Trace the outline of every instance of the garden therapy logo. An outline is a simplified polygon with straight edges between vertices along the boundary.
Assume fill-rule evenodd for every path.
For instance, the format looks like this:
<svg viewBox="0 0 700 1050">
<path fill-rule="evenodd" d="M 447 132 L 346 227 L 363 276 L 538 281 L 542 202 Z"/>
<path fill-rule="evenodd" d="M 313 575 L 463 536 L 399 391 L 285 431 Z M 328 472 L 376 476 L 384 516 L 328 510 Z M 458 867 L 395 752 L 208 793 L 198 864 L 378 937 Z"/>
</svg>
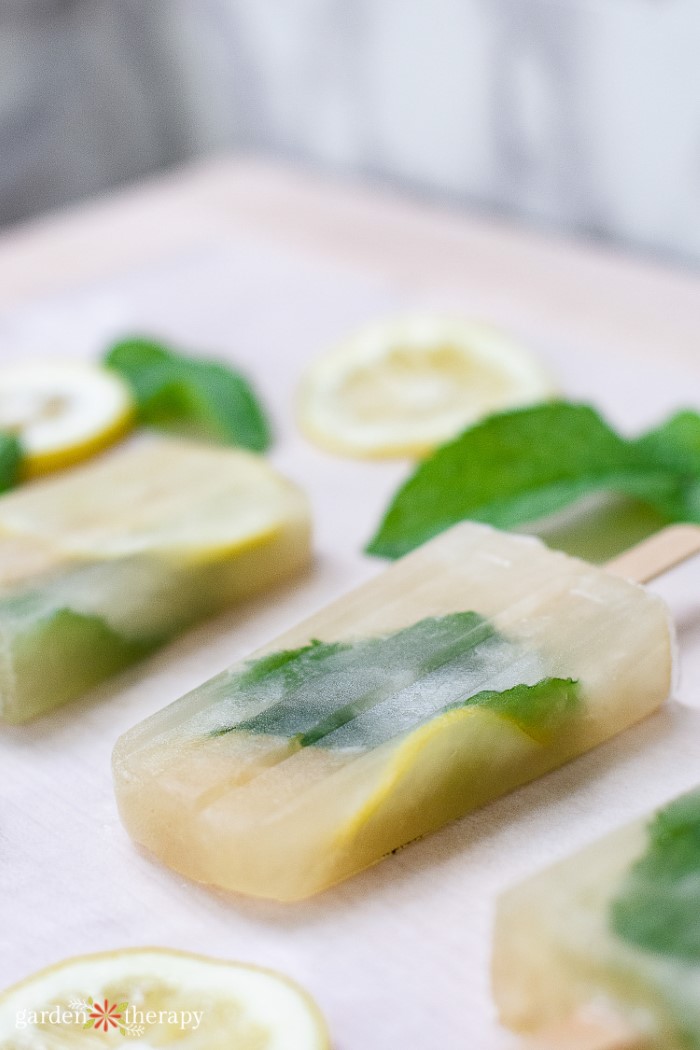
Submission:
<svg viewBox="0 0 700 1050">
<path fill-rule="evenodd" d="M 196 1031 L 201 1023 L 205 1011 L 169 1010 L 149 1010 L 132 1005 L 127 1001 L 111 1001 L 106 998 L 97 1001 L 90 997 L 85 999 L 74 998 L 69 1001 L 67 1008 L 57 1005 L 39 1010 L 19 1010 L 16 1015 L 16 1028 L 21 1029 L 38 1025 L 63 1026 L 78 1025 L 85 1029 L 91 1029 L 106 1034 L 118 1034 L 125 1037 L 138 1038 L 145 1034 L 147 1026 L 158 1025 L 176 1026 L 182 1031 Z"/>
<path fill-rule="evenodd" d="M 86 1001 L 74 1000 L 70 1005 L 79 1012 L 83 1010 L 87 1015 L 83 1027 L 101 1030 L 106 1033 L 113 1029 L 118 1030 L 121 1035 L 140 1036 L 145 1030 L 144 1025 L 127 1020 L 127 1014 L 129 1010 L 129 1002 L 111 1003 L 107 998 L 101 1002 L 96 1002 L 90 997 Z"/>
</svg>

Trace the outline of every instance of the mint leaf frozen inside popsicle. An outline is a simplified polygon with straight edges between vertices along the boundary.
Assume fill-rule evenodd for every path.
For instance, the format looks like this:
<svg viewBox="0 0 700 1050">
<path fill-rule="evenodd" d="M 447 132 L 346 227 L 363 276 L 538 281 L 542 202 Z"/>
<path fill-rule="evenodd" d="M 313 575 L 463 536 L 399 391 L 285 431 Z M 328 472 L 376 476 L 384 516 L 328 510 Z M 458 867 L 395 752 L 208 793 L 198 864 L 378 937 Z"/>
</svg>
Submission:
<svg viewBox="0 0 700 1050">
<path fill-rule="evenodd" d="M 68 608 L 59 608 L 23 625 L 18 625 L 12 641 L 11 685 L 14 695 L 7 697 L 8 709 L 5 716 L 12 721 L 12 712 L 16 708 L 22 719 L 49 709 L 90 689 L 106 678 L 125 669 L 151 651 L 157 643 L 144 639 L 128 638 L 112 627 L 100 616 L 76 612 Z"/>
<path fill-rule="evenodd" d="M 580 684 L 574 679 L 548 677 L 532 684 L 519 684 L 502 691 L 484 691 L 462 703 L 455 704 L 454 707 L 475 706 L 486 708 L 514 722 L 526 733 L 544 744 L 568 721 L 575 715 L 580 702 Z"/>
<path fill-rule="evenodd" d="M 648 951 L 700 964 L 700 790 L 678 798 L 655 816 L 648 829 L 647 850 L 631 869 L 610 909 L 610 922 L 615 933 L 625 941 Z"/>
<path fill-rule="evenodd" d="M 226 691 L 228 701 L 249 700 L 251 693 L 261 702 L 258 714 L 229 722 L 213 732 L 218 736 L 233 731 L 259 733 L 293 740 L 297 746 L 319 745 L 328 748 L 371 748 L 451 708 L 475 705 L 486 707 L 514 722 L 535 739 L 544 739 L 575 712 L 579 698 L 576 682 L 546 677 L 543 660 L 525 646 L 505 638 L 484 618 L 470 611 L 424 619 L 392 634 L 340 643 L 313 642 L 299 649 L 270 654 L 250 663 L 229 681 Z"/>
</svg>

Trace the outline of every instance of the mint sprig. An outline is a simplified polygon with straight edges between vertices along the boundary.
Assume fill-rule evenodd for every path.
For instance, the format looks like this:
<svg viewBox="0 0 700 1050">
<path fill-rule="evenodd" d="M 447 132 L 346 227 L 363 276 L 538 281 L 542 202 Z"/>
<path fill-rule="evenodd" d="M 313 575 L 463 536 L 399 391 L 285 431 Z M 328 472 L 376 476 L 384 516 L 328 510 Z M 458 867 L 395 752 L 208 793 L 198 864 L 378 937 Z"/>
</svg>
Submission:
<svg viewBox="0 0 700 1050">
<path fill-rule="evenodd" d="M 634 498 L 655 508 L 666 521 L 700 521 L 700 415 L 691 411 L 682 412 L 639 439 L 624 439 L 590 406 L 559 401 L 495 415 L 469 429 L 427 458 L 398 490 L 367 552 L 389 558 L 398 558 L 459 521 L 469 519 L 508 529 L 546 517 L 593 493 L 611 492 Z"/>
<path fill-rule="evenodd" d="M 248 381 L 230 366 L 219 362 L 186 356 L 151 340 L 140 338 L 131 338 L 119 342 L 106 353 L 103 363 L 118 372 L 131 388 L 135 398 L 140 421 L 151 426 L 261 452 L 266 451 L 271 442 L 271 430 L 261 405 Z"/>
</svg>

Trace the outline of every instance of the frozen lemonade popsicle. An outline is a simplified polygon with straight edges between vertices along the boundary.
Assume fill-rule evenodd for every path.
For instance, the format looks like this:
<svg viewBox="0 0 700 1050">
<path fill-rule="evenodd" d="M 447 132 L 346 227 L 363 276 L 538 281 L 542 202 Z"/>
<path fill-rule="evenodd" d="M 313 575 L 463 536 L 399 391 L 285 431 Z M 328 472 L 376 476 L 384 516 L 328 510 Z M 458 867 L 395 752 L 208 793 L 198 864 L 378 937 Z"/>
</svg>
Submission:
<svg viewBox="0 0 700 1050">
<path fill-rule="evenodd" d="M 575 1026 L 577 1016 L 597 1016 L 603 1047 L 606 1026 L 617 1027 L 619 1018 L 646 1050 L 700 1050 L 700 789 L 671 802 L 653 816 L 609 836 L 584 851 L 504 894 L 497 915 L 493 969 L 495 994 L 503 1022 L 522 1032 L 551 1030 L 562 1021 L 562 1043 L 567 1019 Z"/>
<path fill-rule="evenodd" d="M 0 716 L 17 723 L 77 696 L 165 642 L 189 624 L 292 573 L 309 559 L 310 520 L 306 498 L 259 457 L 239 450 L 155 437 L 132 443 L 69 472 L 21 488 L 0 498 Z"/>
<path fill-rule="evenodd" d="M 439 536 L 366 584 L 125 734 L 116 745 L 114 770 L 121 817 L 132 836 L 171 866 L 195 879 L 250 894 L 287 900 L 306 897 L 363 869 L 396 848 L 538 776 L 613 735 L 656 709 L 669 694 L 672 664 L 672 633 L 664 603 L 641 587 L 545 547 L 536 539 L 500 533 L 486 526 L 464 523 Z"/>
</svg>

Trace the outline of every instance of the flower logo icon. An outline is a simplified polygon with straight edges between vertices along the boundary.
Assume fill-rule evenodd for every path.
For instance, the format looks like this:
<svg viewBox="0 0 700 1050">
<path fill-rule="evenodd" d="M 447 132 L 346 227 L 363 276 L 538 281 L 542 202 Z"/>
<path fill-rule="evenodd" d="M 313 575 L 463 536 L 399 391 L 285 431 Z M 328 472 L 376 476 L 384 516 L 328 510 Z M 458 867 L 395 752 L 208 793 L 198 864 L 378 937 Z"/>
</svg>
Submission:
<svg viewBox="0 0 700 1050">
<path fill-rule="evenodd" d="M 111 1003 L 106 999 L 101 1003 L 88 1000 L 91 1009 L 85 1027 L 90 1027 L 107 1032 L 112 1028 L 123 1031 L 124 1027 L 122 1016 L 122 1011 L 127 1007 L 128 1003 Z"/>
</svg>

